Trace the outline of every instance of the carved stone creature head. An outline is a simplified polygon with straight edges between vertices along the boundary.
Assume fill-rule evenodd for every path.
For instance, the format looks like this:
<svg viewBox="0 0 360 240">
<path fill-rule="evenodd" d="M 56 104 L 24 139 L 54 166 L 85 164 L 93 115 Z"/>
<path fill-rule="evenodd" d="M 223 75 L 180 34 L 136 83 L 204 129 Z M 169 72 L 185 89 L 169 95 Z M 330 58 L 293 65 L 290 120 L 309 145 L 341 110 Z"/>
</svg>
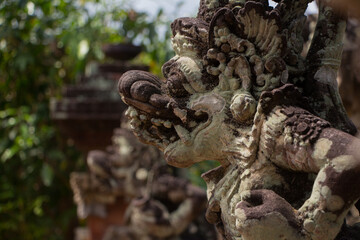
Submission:
<svg viewBox="0 0 360 240">
<path fill-rule="evenodd" d="M 173 34 L 172 43 L 176 56 L 163 65 L 164 82 L 149 73 L 138 71 L 130 71 L 123 75 L 119 83 L 119 90 L 125 102 L 131 106 L 126 113 L 131 119 L 131 125 L 136 135 L 143 141 L 156 146 L 164 151 L 167 162 L 173 166 L 184 167 L 203 160 L 217 160 L 227 165 L 228 155 L 233 155 L 234 148 L 245 148 L 240 157 L 245 158 L 251 155 L 249 147 L 256 138 L 257 131 L 255 126 L 258 101 L 262 92 L 271 90 L 280 86 L 288 80 L 287 63 L 284 61 L 287 47 L 284 34 L 280 32 L 280 20 L 278 10 L 269 7 L 266 1 L 262 2 L 249 1 L 244 4 L 240 1 L 202 1 L 198 18 L 182 18 L 175 20 L 171 27 Z M 229 143 L 243 142 L 233 140 L 243 138 L 248 140 L 248 146 L 234 146 Z"/>
<path fill-rule="evenodd" d="M 304 13 L 310 0 L 289 1 L 285 0 L 279 1 L 275 8 L 270 7 L 267 0 L 201 0 L 197 18 L 181 18 L 174 21 L 171 26 L 173 35 L 172 43 L 176 56 L 163 65 L 163 74 L 166 80 L 161 80 L 147 72 L 131 71 L 124 74 L 119 81 L 119 90 L 124 101 L 131 106 L 127 112 L 134 132 L 142 141 L 156 146 L 164 152 L 168 163 L 178 167 L 186 167 L 196 162 L 207 160 L 216 160 L 225 165 L 234 158 L 243 160 L 238 162 L 250 162 L 256 149 L 262 118 L 261 102 L 266 100 L 261 94 L 280 87 L 288 82 L 300 88 L 304 96 L 308 97 L 311 110 L 317 115 L 327 120 L 344 131 L 352 132 L 354 128 L 348 119 L 339 99 L 333 97 L 332 102 L 326 100 L 337 91 L 336 86 L 331 85 L 333 73 L 338 66 L 332 60 L 329 66 L 325 60 L 332 57 L 324 56 L 323 51 L 314 44 L 305 60 L 301 55 L 303 48 L 303 29 L 306 19 Z M 337 49 L 329 52 L 337 57 L 340 45 L 335 42 L 324 47 Z M 326 82 L 317 80 L 317 76 L 327 76 L 331 79 Z M 320 94 L 313 96 L 315 88 L 323 88 Z M 308 71 L 315 77 L 308 78 Z"/>
</svg>

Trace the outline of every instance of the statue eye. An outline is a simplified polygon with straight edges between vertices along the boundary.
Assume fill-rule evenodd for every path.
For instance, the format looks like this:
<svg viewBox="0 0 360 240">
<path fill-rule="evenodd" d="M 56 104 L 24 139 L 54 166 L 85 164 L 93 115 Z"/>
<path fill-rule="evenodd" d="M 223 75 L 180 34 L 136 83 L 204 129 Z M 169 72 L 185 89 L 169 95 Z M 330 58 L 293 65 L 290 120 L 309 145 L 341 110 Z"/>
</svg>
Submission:
<svg viewBox="0 0 360 240">
<path fill-rule="evenodd" d="M 176 67 L 173 65 L 177 62 L 173 59 L 171 59 L 163 65 L 162 70 L 163 76 L 166 78 L 168 78 L 170 74 L 169 74 L 174 67 Z"/>
</svg>

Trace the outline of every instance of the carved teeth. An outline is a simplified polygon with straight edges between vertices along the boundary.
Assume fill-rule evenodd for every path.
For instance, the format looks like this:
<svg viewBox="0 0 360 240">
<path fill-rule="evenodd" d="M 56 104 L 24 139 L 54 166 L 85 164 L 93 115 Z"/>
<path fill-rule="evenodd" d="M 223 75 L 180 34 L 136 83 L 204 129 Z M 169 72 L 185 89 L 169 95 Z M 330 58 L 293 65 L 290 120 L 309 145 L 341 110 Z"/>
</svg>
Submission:
<svg viewBox="0 0 360 240">
<path fill-rule="evenodd" d="M 140 119 L 134 118 L 130 120 L 130 124 L 132 128 L 135 128 L 140 126 L 141 125 L 141 121 L 138 120 Z"/>
<path fill-rule="evenodd" d="M 218 30 L 218 35 L 221 36 L 226 36 L 230 34 L 230 30 L 227 28 L 222 28 Z"/>
<path fill-rule="evenodd" d="M 130 107 L 126 110 L 125 115 L 126 116 L 130 118 L 133 118 L 137 116 L 138 116 L 138 114 L 135 108 L 131 107 Z"/>
<path fill-rule="evenodd" d="M 189 127 L 192 128 L 198 125 L 195 121 L 191 121 L 189 124 Z"/>
<path fill-rule="evenodd" d="M 225 34 L 224 33 L 224 29 L 222 28 L 223 29 L 219 29 L 218 32 L 219 36 L 224 36 Z"/>
<path fill-rule="evenodd" d="M 163 144 L 167 146 L 168 145 L 171 143 L 166 139 L 163 139 Z"/>
<path fill-rule="evenodd" d="M 179 125 L 176 125 L 174 126 L 176 131 L 178 135 L 182 141 L 182 142 L 186 144 L 189 143 L 190 139 L 190 135 L 188 130 L 187 130 L 183 127 Z"/>
<path fill-rule="evenodd" d="M 173 111 L 176 116 L 180 118 L 182 122 L 186 122 L 187 116 L 187 112 L 184 110 L 177 108 L 176 107 Z"/>
<path fill-rule="evenodd" d="M 129 107 L 125 112 L 125 116 L 128 117 L 130 116 L 131 107 Z"/>
<path fill-rule="evenodd" d="M 158 119 L 152 118 L 151 121 L 154 125 L 158 126 L 162 126 L 162 124 L 164 121 L 160 119 Z"/>
<path fill-rule="evenodd" d="M 167 120 L 168 121 L 166 121 L 162 124 L 167 128 L 171 128 L 172 127 L 172 123 L 171 122 Z"/>
<path fill-rule="evenodd" d="M 195 116 L 199 117 L 200 116 L 204 113 L 202 110 L 198 110 L 195 112 Z"/>
<path fill-rule="evenodd" d="M 129 115 L 131 118 L 134 118 L 138 116 L 138 114 L 136 110 L 132 111 L 131 111 Z"/>
</svg>

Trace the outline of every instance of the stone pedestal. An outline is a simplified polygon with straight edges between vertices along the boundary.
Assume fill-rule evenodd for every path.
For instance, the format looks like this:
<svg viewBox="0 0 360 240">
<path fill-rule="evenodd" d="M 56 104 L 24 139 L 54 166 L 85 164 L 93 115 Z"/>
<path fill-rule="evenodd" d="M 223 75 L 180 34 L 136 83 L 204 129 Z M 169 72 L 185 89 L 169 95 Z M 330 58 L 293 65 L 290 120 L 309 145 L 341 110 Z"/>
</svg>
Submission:
<svg viewBox="0 0 360 240">
<path fill-rule="evenodd" d="M 75 239 L 73 240 L 91 240 L 90 233 L 89 234 L 89 229 L 86 227 L 79 227 L 75 229 Z"/>
<path fill-rule="evenodd" d="M 125 225 L 125 221 L 124 216 L 129 204 L 130 203 L 123 198 L 118 198 L 114 203 L 110 204 L 108 204 L 105 206 L 107 214 L 106 217 L 100 217 L 95 215 L 91 215 L 87 217 L 87 224 L 89 228 L 91 236 L 91 240 L 103 240 L 103 237 L 109 227 L 119 227 Z"/>
</svg>

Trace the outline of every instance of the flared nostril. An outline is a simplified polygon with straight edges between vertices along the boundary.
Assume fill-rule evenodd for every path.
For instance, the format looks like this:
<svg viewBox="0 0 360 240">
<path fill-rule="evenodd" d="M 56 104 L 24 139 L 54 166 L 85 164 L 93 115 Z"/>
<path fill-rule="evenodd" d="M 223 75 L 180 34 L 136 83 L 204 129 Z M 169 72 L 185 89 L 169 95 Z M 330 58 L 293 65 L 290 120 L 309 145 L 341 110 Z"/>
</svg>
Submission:
<svg viewBox="0 0 360 240">
<path fill-rule="evenodd" d="M 137 100 L 143 102 L 148 102 L 153 94 L 160 94 L 161 92 L 159 88 L 153 84 L 149 82 L 145 81 L 138 81 L 133 83 L 130 89 L 130 94 L 132 99 Z"/>
<path fill-rule="evenodd" d="M 171 109 L 167 108 L 170 101 L 169 96 L 162 92 L 161 87 L 162 82 L 155 76 L 149 73 L 143 71 L 133 70 L 125 73 L 119 80 L 118 86 L 119 92 L 123 97 L 125 103 L 144 113 L 156 118 L 171 119 L 175 119 L 176 117 Z"/>
<path fill-rule="evenodd" d="M 264 203 L 262 198 L 263 197 L 259 195 L 255 195 L 251 197 L 248 201 L 249 207 L 254 207 L 262 205 Z"/>
<path fill-rule="evenodd" d="M 161 108 L 165 109 L 169 103 L 170 102 L 170 98 L 166 96 L 158 94 L 153 94 L 150 98 L 149 103 L 154 106 L 158 108 Z"/>
</svg>

